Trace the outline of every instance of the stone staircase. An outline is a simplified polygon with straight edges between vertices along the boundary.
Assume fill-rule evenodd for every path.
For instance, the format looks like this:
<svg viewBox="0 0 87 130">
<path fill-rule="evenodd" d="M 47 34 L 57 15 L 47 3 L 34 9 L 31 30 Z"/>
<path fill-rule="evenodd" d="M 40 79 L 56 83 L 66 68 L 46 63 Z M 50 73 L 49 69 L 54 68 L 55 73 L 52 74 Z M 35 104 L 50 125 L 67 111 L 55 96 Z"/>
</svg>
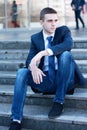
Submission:
<svg viewBox="0 0 87 130">
<path fill-rule="evenodd" d="M 24 130 L 54 130 L 87 130 L 87 86 L 86 86 L 83 88 L 79 86 L 75 89 L 75 91 L 74 95 L 66 95 L 65 104 L 65 109 L 62 115 L 56 119 L 48 119 L 47 115 L 51 107 L 54 95 L 50 95 L 36 94 L 31 91 L 30 87 L 28 87 L 24 110 L 23 126 Z M 11 42 L 7 41 L 9 42 L 0 42 L 0 127 L 1 125 L 0 130 L 7 130 L 9 126 L 10 122 L 11 106 L 13 95 L 14 82 L 16 77 L 16 73 L 18 69 L 22 67 L 25 62 L 28 53 L 29 43 L 30 42 L 26 42 L 16 41 Z M 75 39 L 74 42 L 74 48 L 72 49 L 72 53 L 83 74 L 87 81 L 87 40 L 81 40 Z"/>
</svg>

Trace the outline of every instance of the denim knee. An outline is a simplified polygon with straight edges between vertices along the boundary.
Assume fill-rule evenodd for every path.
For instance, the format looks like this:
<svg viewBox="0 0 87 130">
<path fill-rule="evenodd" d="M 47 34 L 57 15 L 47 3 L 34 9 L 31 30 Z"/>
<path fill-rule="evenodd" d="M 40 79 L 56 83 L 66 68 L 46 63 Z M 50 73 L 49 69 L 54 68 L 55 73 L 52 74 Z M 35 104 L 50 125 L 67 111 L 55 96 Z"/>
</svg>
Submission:
<svg viewBox="0 0 87 130">
<path fill-rule="evenodd" d="M 28 74 L 29 70 L 26 68 L 21 68 L 23 69 L 19 69 L 17 73 L 17 78 L 20 82 L 21 81 L 25 80 Z"/>
<path fill-rule="evenodd" d="M 68 51 L 66 51 L 61 54 L 59 59 L 62 61 L 66 61 L 72 59 L 72 56 L 70 52 Z"/>
<path fill-rule="evenodd" d="M 61 54 L 61 58 L 65 58 L 63 59 L 71 57 L 71 53 L 68 51 L 66 51 Z"/>
</svg>

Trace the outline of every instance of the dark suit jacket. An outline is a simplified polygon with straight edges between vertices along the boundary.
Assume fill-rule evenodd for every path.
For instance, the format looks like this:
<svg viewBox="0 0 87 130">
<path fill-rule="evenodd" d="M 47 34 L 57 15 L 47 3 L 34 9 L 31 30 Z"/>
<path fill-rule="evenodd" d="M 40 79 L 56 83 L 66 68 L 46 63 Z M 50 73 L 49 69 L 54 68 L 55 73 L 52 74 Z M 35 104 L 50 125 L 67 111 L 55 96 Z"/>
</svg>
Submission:
<svg viewBox="0 0 87 130">
<path fill-rule="evenodd" d="M 70 51 L 72 49 L 73 45 L 73 39 L 72 41 L 71 33 L 67 26 L 62 26 L 56 29 L 53 41 L 53 44 L 52 42 L 53 46 L 51 48 L 54 54 L 54 55 L 58 57 L 62 52 L 66 51 Z M 42 31 L 38 33 L 31 36 L 31 44 L 30 49 L 26 62 L 26 67 L 28 68 L 30 62 L 33 57 L 39 52 L 45 49 L 45 45 L 44 42 L 43 35 Z M 83 85 L 85 82 L 85 80 L 82 75 L 77 65 L 74 60 L 73 61 L 75 64 L 75 81 Z M 44 61 L 44 56 L 41 60 L 40 65 L 39 63 L 39 68 L 42 69 Z"/>
</svg>

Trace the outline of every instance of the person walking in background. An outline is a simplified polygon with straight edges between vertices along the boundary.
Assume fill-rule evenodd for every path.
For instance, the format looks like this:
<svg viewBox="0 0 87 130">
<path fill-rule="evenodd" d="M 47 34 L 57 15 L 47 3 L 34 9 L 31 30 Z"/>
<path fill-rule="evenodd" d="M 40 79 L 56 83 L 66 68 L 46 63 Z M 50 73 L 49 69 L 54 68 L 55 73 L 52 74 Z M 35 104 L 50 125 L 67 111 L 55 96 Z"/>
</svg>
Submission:
<svg viewBox="0 0 87 130">
<path fill-rule="evenodd" d="M 79 21 L 78 21 L 79 19 L 82 24 L 82 27 L 85 28 L 85 25 L 83 20 L 81 16 L 81 11 L 82 11 L 85 4 L 85 1 L 83 0 L 72 0 L 71 5 L 73 11 L 74 9 L 75 14 L 76 28 L 77 29 L 79 29 Z"/>
<path fill-rule="evenodd" d="M 65 97 L 66 94 L 73 94 L 74 92 L 74 84 L 78 84 L 83 85 L 85 84 L 85 80 L 77 65 L 74 60 L 70 51 L 72 49 L 73 45 L 73 40 L 71 36 L 71 33 L 68 27 L 66 26 L 57 27 L 58 17 L 57 15 L 57 11 L 52 8 L 48 7 L 43 9 L 42 9 L 40 13 L 40 22 L 42 26 L 42 30 L 31 36 L 31 44 L 29 49 L 29 53 L 25 64 L 25 67 L 18 70 L 15 83 L 14 90 L 14 95 L 12 104 L 11 115 L 11 122 L 9 130 L 21 130 L 22 128 L 21 123 L 23 116 L 23 110 L 26 96 L 27 86 L 27 85 L 31 86 L 32 90 L 35 92 L 46 94 L 55 94 L 52 107 L 48 114 L 48 118 L 50 119 L 54 119 L 61 115 L 64 109 L 64 105 Z"/>
<path fill-rule="evenodd" d="M 18 14 L 16 1 L 14 0 L 12 6 L 12 13 L 11 11 L 12 18 L 12 22 L 15 28 L 18 27 L 19 27 L 19 25 L 17 21 Z"/>
</svg>

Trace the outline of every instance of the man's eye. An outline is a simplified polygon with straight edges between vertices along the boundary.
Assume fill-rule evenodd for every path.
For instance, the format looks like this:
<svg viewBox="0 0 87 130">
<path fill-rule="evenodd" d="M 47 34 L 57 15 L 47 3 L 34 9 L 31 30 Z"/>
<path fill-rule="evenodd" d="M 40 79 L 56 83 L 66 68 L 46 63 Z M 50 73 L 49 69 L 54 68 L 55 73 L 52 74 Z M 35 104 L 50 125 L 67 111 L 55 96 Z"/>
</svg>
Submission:
<svg viewBox="0 0 87 130">
<path fill-rule="evenodd" d="M 59 20 L 55 19 L 57 20 L 52 21 L 54 20 L 48 20 L 48 22 L 57 22 Z"/>
<path fill-rule="evenodd" d="M 57 20 L 56 18 L 55 22 L 59 21 Z"/>
<path fill-rule="evenodd" d="M 52 22 L 52 20 L 48 20 L 48 22 Z"/>
</svg>

